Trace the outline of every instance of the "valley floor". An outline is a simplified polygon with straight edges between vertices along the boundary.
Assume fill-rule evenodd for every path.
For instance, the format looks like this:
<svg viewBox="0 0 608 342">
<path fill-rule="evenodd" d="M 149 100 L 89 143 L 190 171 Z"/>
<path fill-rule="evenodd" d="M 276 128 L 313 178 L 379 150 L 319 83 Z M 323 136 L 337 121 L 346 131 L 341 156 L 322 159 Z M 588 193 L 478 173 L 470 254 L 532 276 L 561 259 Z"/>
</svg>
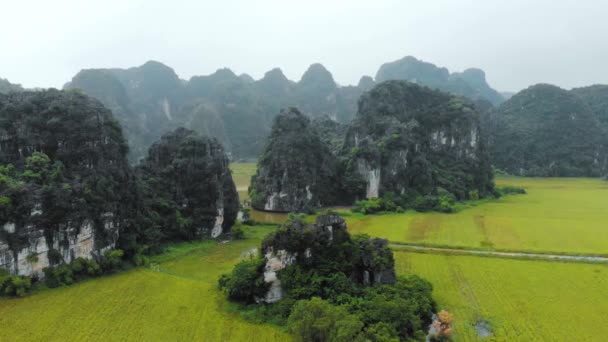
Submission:
<svg viewBox="0 0 608 342">
<path fill-rule="evenodd" d="M 260 243 L 264 235 L 272 230 L 274 226 L 257 226 L 246 231 L 249 239 L 222 244 L 210 241 L 175 245 L 166 254 L 155 257 L 150 266 L 80 283 L 69 287 L 42 291 L 22 299 L 0 299 L 0 341 L 156 341 L 179 340 L 222 341 L 287 341 L 291 338 L 277 326 L 255 324 L 245 321 L 217 288 L 217 279 Z M 435 298 L 441 307 L 455 314 L 455 341 L 480 341 L 479 333 L 492 333 L 486 340 L 509 341 L 603 341 L 608 334 L 605 318 L 608 314 L 608 263 L 597 264 L 533 260 L 521 260 L 476 256 L 448 255 L 396 250 L 395 255 L 398 274 L 415 273 L 433 283 Z M 353 214 L 347 217 L 350 231 L 388 238 L 391 242 L 488 250 L 496 249 L 577 254 L 608 254 L 608 231 L 604 228 L 608 219 L 608 183 L 591 179 L 544 179 L 500 178 L 498 184 L 523 186 L 529 191 L 528 195 L 516 195 L 474 206 L 456 214 L 412 213 L 365 216 Z M 244 167 L 232 166 L 240 190 L 245 189 L 255 166 L 247 163 Z M 286 217 L 260 213 L 278 222 Z"/>
</svg>

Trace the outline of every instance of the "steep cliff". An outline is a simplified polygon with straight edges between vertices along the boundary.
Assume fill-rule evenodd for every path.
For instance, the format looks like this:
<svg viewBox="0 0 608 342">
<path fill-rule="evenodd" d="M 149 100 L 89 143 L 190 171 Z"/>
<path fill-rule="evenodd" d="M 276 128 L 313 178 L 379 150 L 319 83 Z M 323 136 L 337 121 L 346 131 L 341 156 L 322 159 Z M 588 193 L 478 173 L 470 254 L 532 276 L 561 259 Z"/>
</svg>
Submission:
<svg viewBox="0 0 608 342">
<path fill-rule="evenodd" d="M 179 128 L 173 132 L 166 134 L 149 149 L 149 154 L 137 170 L 147 191 L 147 198 L 146 202 L 162 223 L 160 223 L 163 239 L 192 239 L 206 237 L 216 237 L 228 231 L 235 222 L 239 208 L 238 194 L 228 166 L 228 160 L 222 147 L 216 139 L 202 137 L 190 130 Z"/>
<path fill-rule="evenodd" d="M 523 90 L 501 105 L 491 116 L 490 124 L 491 134 L 491 149 L 495 166 L 512 174 L 530 176 L 602 176 L 606 171 L 606 154 L 604 132 L 598 120 L 601 116 L 601 108 L 596 117 L 587 103 L 577 95 L 552 85 L 540 84 Z"/>
<path fill-rule="evenodd" d="M 108 110 L 98 101 L 78 93 L 51 90 L 39 92 L 22 92 L 0 97 L 0 162 L 3 166 L 0 175 L 0 267 L 5 267 L 15 274 L 37 274 L 45 267 L 64 261 L 69 262 L 78 257 L 91 258 L 114 246 L 129 214 L 124 204 L 130 198 L 133 176 L 126 159 L 127 147 L 120 128 Z"/>
<path fill-rule="evenodd" d="M 258 163 L 258 169 L 256 175 L 252 177 L 250 192 L 253 207 L 260 210 L 289 212 L 294 211 L 305 211 L 337 203 L 340 195 L 337 174 L 337 160 L 328 147 L 322 141 L 317 132 L 312 129 L 310 120 L 296 109 L 292 108 L 281 113 L 275 118 L 272 130 L 264 151 Z"/>
<path fill-rule="evenodd" d="M 345 183 L 357 198 L 373 198 L 380 197 L 389 192 L 412 199 L 421 196 L 435 195 L 447 191 L 458 199 L 483 196 L 493 192 L 492 174 L 484 136 L 480 129 L 480 118 L 473 105 L 464 99 L 404 81 L 386 81 L 362 96 L 359 103 L 359 111 L 348 132 L 343 153 L 345 161 Z"/>
</svg>

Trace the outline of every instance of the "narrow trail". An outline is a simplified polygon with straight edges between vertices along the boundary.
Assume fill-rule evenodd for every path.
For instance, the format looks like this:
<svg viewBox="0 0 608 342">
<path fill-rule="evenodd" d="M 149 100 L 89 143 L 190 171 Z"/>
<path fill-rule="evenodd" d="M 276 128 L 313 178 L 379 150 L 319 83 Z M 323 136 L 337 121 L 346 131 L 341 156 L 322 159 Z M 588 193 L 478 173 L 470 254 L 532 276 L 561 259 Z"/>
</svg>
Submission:
<svg viewBox="0 0 608 342">
<path fill-rule="evenodd" d="M 570 255 L 548 254 L 540 253 L 518 252 L 512 252 L 490 251 L 467 249 L 448 248 L 424 246 L 420 245 L 395 243 L 391 242 L 390 247 L 397 250 L 424 251 L 439 253 L 445 253 L 463 255 L 487 256 L 494 257 L 524 259 L 539 260 L 560 261 L 583 262 L 604 263 L 608 263 L 608 257 L 598 256 L 576 255 Z"/>
</svg>

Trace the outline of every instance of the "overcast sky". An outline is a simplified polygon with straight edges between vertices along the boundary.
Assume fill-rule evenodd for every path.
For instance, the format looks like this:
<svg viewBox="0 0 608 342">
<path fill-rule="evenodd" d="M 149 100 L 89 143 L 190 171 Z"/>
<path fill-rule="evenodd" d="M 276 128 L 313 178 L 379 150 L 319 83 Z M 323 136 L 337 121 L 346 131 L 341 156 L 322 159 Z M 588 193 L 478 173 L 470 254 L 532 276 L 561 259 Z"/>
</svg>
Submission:
<svg viewBox="0 0 608 342">
<path fill-rule="evenodd" d="M 567 88 L 595 83 L 608 83 L 608 0 L 311 0 L 301 1 L 279 0 L 178 0 L 166 1 L 144 0 L 106 0 L 102 1 L 68 0 L 0 0 L 0 77 L 28 87 L 60 87 L 81 69 L 97 67 L 132 67 L 153 59 L 169 65 L 183 78 L 211 73 L 222 67 L 229 67 L 238 74 L 245 72 L 257 79 L 272 67 L 280 67 L 289 78 L 297 80 L 311 63 L 320 62 L 329 69 L 339 84 L 355 84 L 362 75 L 374 75 L 381 64 L 409 54 L 457 72 L 472 66 L 484 69 L 491 85 L 500 90 L 515 91 L 540 82 L 556 84 Z"/>
</svg>

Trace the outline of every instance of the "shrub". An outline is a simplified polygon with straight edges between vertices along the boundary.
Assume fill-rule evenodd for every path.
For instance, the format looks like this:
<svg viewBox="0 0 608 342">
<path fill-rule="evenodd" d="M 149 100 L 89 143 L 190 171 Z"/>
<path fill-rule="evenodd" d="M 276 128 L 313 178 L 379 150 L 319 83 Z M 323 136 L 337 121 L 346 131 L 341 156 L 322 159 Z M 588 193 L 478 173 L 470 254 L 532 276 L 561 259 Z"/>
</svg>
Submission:
<svg viewBox="0 0 608 342">
<path fill-rule="evenodd" d="M 48 267 L 43 269 L 45 276 L 45 281 L 46 285 L 50 288 L 54 288 L 66 285 L 70 285 L 74 283 L 74 279 L 73 272 L 70 266 L 64 263 L 63 263 L 55 267 Z"/>
<path fill-rule="evenodd" d="M 499 196 L 498 197 L 506 195 L 515 194 L 525 194 L 527 193 L 525 189 L 523 188 L 512 186 L 506 186 L 502 187 L 498 187 L 496 190 Z"/>
<path fill-rule="evenodd" d="M 10 276 L 8 272 L 4 269 L 0 269 L 0 296 L 4 296 L 23 297 L 31 289 L 32 285 L 32 281 L 30 277 L 22 276 Z"/>
<path fill-rule="evenodd" d="M 256 297 L 263 297 L 268 289 L 269 284 L 264 281 L 263 272 L 260 272 L 265 265 L 265 260 L 259 258 L 242 261 L 235 266 L 231 274 L 225 274 L 221 276 L 218 282 L 219 288 L 225 291 L 230 299 L 248 303 L 254 303 Z"/>
<path fill-rule="evenodd" d="M 104 257 L 101 262 L 101 267 L 105 272 L 109 272 L 117 269 L 121 266 L 124 253 L 121 249 L 116 249 L 114 250 L 109 250 L 104 253 Z"/>
<path fill-rule="evenodd" d="M 374 199 L 361 200 L 356 202 L 353 208 L 353 212 L 359 212 L 365 214 L 371 214 L 379 212 L 384 210 L 382 198 L 372 198 Z"/>
<path fill-rule="evenodd" d="M 356 316 L 349 314 L 347 310 L 343 307 L 333 305 L 317 297 L 307 300 L 302 300 L 297 302 L 294 307 L 288 321 L 288 326 L 297 341 L 309 342 L 324 341 L 351 341 L 357 337 L 363 327 L 363 323 Z"/>
<path fill-rule="evenodd" d="M 231 228 L 232 238 L 235 240 L 240 240 L 245 238 L 245 231 L 241 224 L 236 224 Z"/>
<path fill-rule="evenodd" d="M 63 256 L 58 250 L 54 249 L 49 249 L 49 252 L 48 250 L 47 255 L 50 265 L 56 265 L 61 263 L 65 260 L 63 260 Z"/>
</svg>

